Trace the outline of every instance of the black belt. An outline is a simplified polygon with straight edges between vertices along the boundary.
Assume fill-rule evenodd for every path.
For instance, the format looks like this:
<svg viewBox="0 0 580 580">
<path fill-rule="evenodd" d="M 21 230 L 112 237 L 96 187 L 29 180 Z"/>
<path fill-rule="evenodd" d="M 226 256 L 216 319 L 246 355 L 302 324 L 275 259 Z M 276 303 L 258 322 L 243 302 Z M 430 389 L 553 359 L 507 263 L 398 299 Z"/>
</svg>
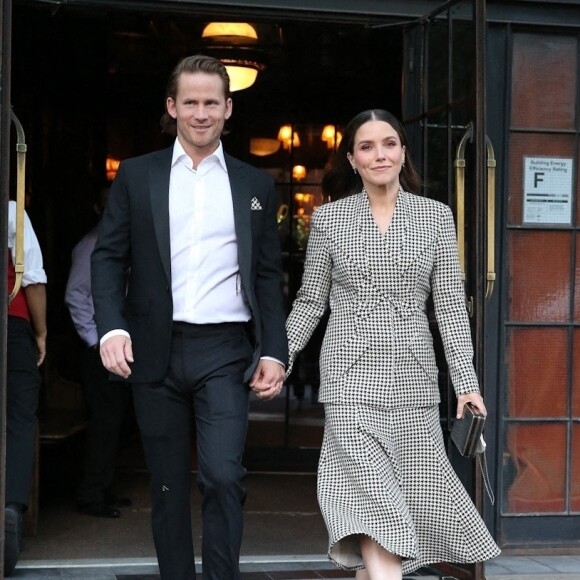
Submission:
<svg viewBox="0 0 580 580">
<path fill-rule="evenodd" d="M 244 327 L 249 323 L 245 322 L 230 322 L 212 323 L 196 324 L 179 321 L 173 321 L 173 332 L 181 334 L 199 334 L 211 331 L 216 331 L 221 332 L 236 328 Z"/>
</svg>

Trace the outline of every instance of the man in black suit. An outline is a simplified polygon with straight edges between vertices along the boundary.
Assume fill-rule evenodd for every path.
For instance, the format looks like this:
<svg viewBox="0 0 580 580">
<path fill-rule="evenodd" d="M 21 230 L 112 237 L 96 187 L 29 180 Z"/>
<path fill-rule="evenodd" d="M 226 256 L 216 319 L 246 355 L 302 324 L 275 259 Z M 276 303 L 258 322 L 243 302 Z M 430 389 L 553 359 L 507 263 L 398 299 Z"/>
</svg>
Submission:
<svg viewBox="0 0 580 580">
<path fill-rule="evenodd" d="M 219 61 L 204 55 L 182 59 L 169 79 L 163 128 L 177 137 L 171 148 L 124 161 L 112 186 L 92 258 L 92 286 L 103 364 L 108 370 L 132 383 L 134 401 L 152 485 L 152 527 L 162 580 L 190 580 L 195 577 L 190 511 L 191 465 L 190 432 L 191 408 L 195 416 L 198 465 L 197 483 L 202 494 L 202 556 L 204 580 L 234 580 L 240 578 L 239 556 L 242 534 L 242 507 L 246 493 L 241 481 L 246 473 L 241 463 L 246 434 L 249 387 L 263 400 L 277 395 L 282 387 L 287 354 L 282 272 L 276 221 L 277 201 L 272 177 L 224 153 L 220 138 L 225 122 L 232 113 L 228 74 Z"/>
</svg>

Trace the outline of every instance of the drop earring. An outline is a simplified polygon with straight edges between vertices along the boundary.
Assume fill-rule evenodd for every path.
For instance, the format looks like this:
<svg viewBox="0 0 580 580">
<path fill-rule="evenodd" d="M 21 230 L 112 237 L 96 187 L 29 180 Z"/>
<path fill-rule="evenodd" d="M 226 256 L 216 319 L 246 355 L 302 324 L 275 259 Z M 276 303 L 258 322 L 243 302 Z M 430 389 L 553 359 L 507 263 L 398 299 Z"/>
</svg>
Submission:
<svg viewBox="0 0 580 580">
<path fill-rule="evenodd" d="M 355 175 L 357 174 L 357 170 L 355 166 L 353 165 L 352 164 L 352 168 Z"/>
</svg>

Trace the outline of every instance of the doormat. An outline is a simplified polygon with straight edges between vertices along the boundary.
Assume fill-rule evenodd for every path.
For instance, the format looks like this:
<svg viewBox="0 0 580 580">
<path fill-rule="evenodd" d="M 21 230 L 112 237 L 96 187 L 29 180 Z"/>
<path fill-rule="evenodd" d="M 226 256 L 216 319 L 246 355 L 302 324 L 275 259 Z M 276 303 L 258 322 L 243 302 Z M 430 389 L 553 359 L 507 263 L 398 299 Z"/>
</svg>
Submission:
<svg viewBox="0 0 580 580">
<path fill-rule="evenodd" d="M 353 576 L 345 576 L 346 572 L 338 570 L 304 570 L 289 572 L 291 571 L 261 572 L 247 572 L 241 574 L 242 580 L 272 580 L 277 578 L 290 580 L 297 579 L 305 580 L 310 579 L 314 579 L 318 580 L 327 579 L 346 580 Z M 160 575 L 116 575 L 117 580 L 160 580 Z M 420 580 L 419 578 L 422 574 L 413 574 L 404 576 L 404 580 Z M 428 578 L 442 578 L 439 575 L 435 576 L 429 575 Z M 287 575 L 292 573 L 292 576 Z"/>
</svg>

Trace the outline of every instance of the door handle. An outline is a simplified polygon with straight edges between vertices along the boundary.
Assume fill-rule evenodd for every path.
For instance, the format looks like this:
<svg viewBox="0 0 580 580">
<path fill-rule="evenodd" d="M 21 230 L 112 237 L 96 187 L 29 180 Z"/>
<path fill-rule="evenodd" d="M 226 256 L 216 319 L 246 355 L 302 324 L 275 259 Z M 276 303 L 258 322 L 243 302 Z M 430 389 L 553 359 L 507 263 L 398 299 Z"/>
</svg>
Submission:
<svg viewBox="0 0 580 580">
<path fill-rule="evenodd" d="M 12 110 L 11 112 L 11 120 L 15 126 L 17 138 L 16 148 L 17 156 L 16 211 L 16 228 L 14 248 L 15 261 L 14 265 L 15 273 L 15 281 L 14 286 L 9 295 L 9 303 L 15 297 L 21 287 L 24 270 L 24 251 L 23 247 L 24 235 L 24 216 L 25 194 L 25 164 L 27 147 L 25 141 L 25 135 L 22 125 Z"/>
<path fill-rule="evenodd" d="M 487 273 L 486 298 L 490 298 L 493 292 L 496 277 L 495 266 L 495 196 L 496 194 L 495 185 L 496 163 L 494 151 L 490 138 L 486 136 L 487 164 Z"/>
<path fill-rule="evenodd" d="M 466 283 L 466 258 L 465 235 L 465 169 L 466 165 L 465 158 L 465 150 L 468 142 L 471 142 L 473 138 L 473 126 L 471 122 L 467 128 L 458 145 L 454 162 L 455 172 L 456 200 L 457 238 L 462 283 L 465 289 Z M 473 314 L 473 296 L 466 296 L 465 300 L 468 314 L 471 318 Z"/>
<path fill-rule="evenodd" d="M 473 136 L 473 126 L 471 122 L 458 145 L 454 162 L 455 172 L 456 197 L 457 233 L 458 248 L 462 280 L 465 287 L 466 281 L 466 252 L 465 229 L 465 170 L 466 166 L 465 155 L 465 150 L 468 142 L 472 142 Z M 487 228 L 486 269 L 486 299 L 492 295 L 496 278 L 495 265 L 495 179 L 496 163 L 494 150 L 490 140 L 486 135 L 487 192 Z M 473 297 L 466 295 L 466 305 L 469 316 L 473 316 Z"/>
</svg>

